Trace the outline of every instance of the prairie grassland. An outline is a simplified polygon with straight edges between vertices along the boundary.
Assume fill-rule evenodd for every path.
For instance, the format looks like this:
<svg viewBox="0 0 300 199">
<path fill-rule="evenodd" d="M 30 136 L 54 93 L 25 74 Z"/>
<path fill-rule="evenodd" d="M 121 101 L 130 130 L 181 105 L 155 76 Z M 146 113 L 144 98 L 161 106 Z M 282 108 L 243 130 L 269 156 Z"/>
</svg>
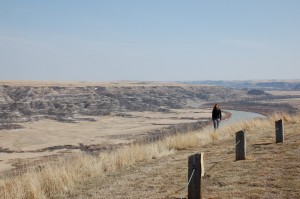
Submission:
<svg viewBox="0 0 300 199">
<path fill-rule="evenodd" d="M 93 146 L 101 148 L 128 144 L 144 137 L 148 135 L 148 132 L 152 132 L 160 130 L 162 131 L 172 125 L 178 125 L 183 123 L 187 125 L 192 124 L 198 121 L 206 121 L 210 116 L 212 111 L 203 109 L 182 109 L 178 110 L 172 109 L 168 113 L 156 112 L 128 112 L 129 117 L 111 116 L 93 117 L 94 122 L 86 121 L 82 121 L 75 123 L 64 123 L 47 119 L 31 122 L 21 123 L 23 128 L 12 130 L 1 130 L 0 139 L 0 150 L 2 148 L 11 150 L 11 153 L 5 153 L 1 155 L 0 168 L 0 172 L 5 170 L 14 168 L 13 166 L 22 164 L 25 162 L 39 161 L 47 157 L 78 152 L 80 145 L 89 146 Z M 44 150 L 50 147 L 61 147 L 61 150 Z M 73 149 L 65 148 L 67 145 L 75 147 Z"/>
<path fill-rule="evenodd" d="M 8 175 L 1 178 L 0 183 L 0 198 L 69 198 L 166 198 L 167 196 L 180 197 L 175 191 L 186 183 L 186 155 L 201 149 L 209 154 L 208 159 L 226 150 L 228 144 L 228 140 L 232 139 L 235 133 L 242 129 L 246 130 L 247 136 L 259 141 L 256 137 L 265 136 L 267 140 L 271 137 L 267 132 L 274 131 L 274 121 L 282 117 L 287 128 L 286 133 L 289 136 L 296 136 L 299 131 L 300 115 L 290 116 L 292 115 L 275 115 L 268 119 L 259 119 L 248 121 L 238 123 L 232 126 L 221 129 L 217 132 L 208 131 L 194 132 L 168 137 L 160 141 L 152 143 L 134 144 L 109 152 L 103 153 L 96 157 L 84 154 L 71 156 L 54 162 L 46 162 L 33 167 L 29 167 L 26 172 L 18 175 Z M 224 173 L 221 169 L 206 176 L 209 185 L 206 190 L 221 192 L 226 192 L 225 198 L 244 196 L 234 188 L 234 194 L 225 182 L 217 181 L 222 185 L 218 186 L 211 180 L 213 175 Z M 283 181 L 290 184 L 276 184 L 277 189 L 289 187 L 294 190 L 300 184 L 295 184 L 294 180 L 290 181 Z M 259 184 L 257 188 L 262 192 L 275 190 L 267 188 L 269 182 L 265 178 L 265 183 Z M 227 164 L 222 166 L 232 172 L 227 165 L 235 164 L 243 164 L 238 162 L 220 161 Z M 237 184 L 241 178 L 235 172 L 235 177 L 231 178 Z M 292 173 L 292 175 L 299 177 L 299 173 Z M 213 197 L 213 195 L 205 192 L 208 196 Z M 241 172 L 246 170 L 240 166 Z M 272 180 L 277 180 L 277 178 L 271 176 Z M 168 161 L 163 161 L 162 157 L 166 158 Z M 245 179 L 240 185 L 245 185 Z M 290 130 L 290 126 L 293 126 L 293 131 Z M 299 156 L 298 158 L 298 169 L 299 167 Z M 286 145 L 281 145 L 282 149 Z M 261 152 L 257 150 L 257 155 Z M 249 159 L 255 159 L 253 156 Z M 299 144 L 297 149 L 299 152 Z M 176 169 L 176 165 L 180 166 Z M 171 171 L 171 175 L 167 174 Z M 293 178 L 289 174 L 288 177 Z"/>
</svg>

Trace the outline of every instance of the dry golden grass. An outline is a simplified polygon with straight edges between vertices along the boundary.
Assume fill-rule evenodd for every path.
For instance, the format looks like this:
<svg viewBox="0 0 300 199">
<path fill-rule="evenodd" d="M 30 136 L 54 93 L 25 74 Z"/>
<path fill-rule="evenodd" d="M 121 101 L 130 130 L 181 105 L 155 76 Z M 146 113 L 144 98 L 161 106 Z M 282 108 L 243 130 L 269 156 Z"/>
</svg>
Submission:
<svg viewBox="0 0 300 199">
<path fill-rule="evenodd" d="M 1 155 L 0 168 L 0 173 L 6 169 L 11 169 L 15 166 L 27 161 L 38 161 L 46 156 L 51 156 L 60 155 L 64 153 L 77 153 L 79 149 L 69 149 L 63 148 L 59 150 L 39 152 L 31 152 L 49 147 L 71 145 L 76 147 L 81 144 L 86 146 L 95 145 L 100 148 L 101 147 L 123 144 L 128 144 L 134 141 L 132 138 L 139 140 L 150 132 L 163 129 L 171 125 L 175 125 L 183 123 L 194 123 L 210 117 L 212 110 L 204 109 L 180 109 L 171 109 L 169 113 L 155 112 L 127 112 L 132 116 L 128 117 L 112 116 L 93 117 L 96 122 L 82 121 L 75 123 L 64 123 L 47 119 L 31 122 L 21 123 L 23 129 L 9 130 L 1 130 L 0 139 L 0 146 L 14 151 L 24 151 L 21 153 L 7 153 Z"/>
<path fill-rule="evenodd" d="M 235 161 L 234 147 L 235 137 L 228 134 L 222 138 L 216 134 L 216 140 L 212 141 L 210 135 L 212 132 L 207 131 L 207 135 L 201 141 L 206 144 L 189 148 L 191 146 L 180 147 L 180 150 L 175 150 L 173 154 L 154 160 L 150 160 L 105 178 L 101 181 L 97 180 L 92 184 L 81 187 L 80 191 L 74 193 L 66 198 L 94 198 L 92 199 L 107 198 L 121 199 L 128 198 L 160 198 L 177 199 L 182 197 L 186 197 L 185 187 L 187 182 L 187 162 L 188 156 L 195 153 L 204 152 L 205 175 L 203 179 L 203 194 L 204 198 L 299 198 L 300 194 L 299 187 L 300 162 L 299 158 L 300 134 L 300 124 L 297 122 L 299 117 L 286 118 L 285 127 L 285 144 L 275 144 L 274 120 L 253 121 L 253 125 L 258 125 L 254 129 L 249 122 L 244 122 L 246 130 L 247 140 L 247 159 L 244 161 Z M 273 117 L 277 120 L 283 116 Z M 198 131 L 198 136 L 203 137 Z M 177 142 L 173 140 L 173 144 Z"/>
<path fill-rule="evenodd" d="M 87 154 L 77 155 L 68 158 L 64 158 L 54 162 L 46 162 L 43 164 L 28 168 L 27 172 L 21 174 L 16 176 L 9 176 L 3 177 L 0 181 L 0 198 L 30 198 L 35 199 L 59 197 L 64 198 L 75 193 L 77 188 L 92 181 L 120 171 L 124 169 L 137 164 L 150 162 L 161 157 L 166 157 L 171 154 L 178 153 L 183 150 L 190 149 L 196 149 L 203 145 L 213 144 L 234 136 L 234 132 L 244 129 L 250 134 L 254 135 L 259 131 L 264 131 L 274 128 L 274 121 L 282 117 L 285 123 L 292 124 L 298 124 L 300 120 L 300 115 L 292 116 L 285 114 L 280 115 L 275 115 L 268 119 L 258 119 L 249 121 L 241 122 L 226 128 L 222 129 L 217 132 L 207 131 L 201 132 L 193 132 L 183 135 L 176 135 L 154 143 L 134 144 L 126 147 L 102 154 L 96 157 Z"/>
<path fill-rule="evenodd" d="M 64 158 L 54 162 L 47 162 L 44 164 L 28 168 L 27 172 L 17 176 L 7 176 L 0 181 L 0 198 L 48 198 L 58 194 L 59 193 L 67 193 L 73 190 L 77 185 L 88 181 L 96 177 L 101 177 L 107 173 L 111 173 L 128 166 L 151 159 L 167 155 L 173 152 L 167 148 L 162 142 L 157 142 L 155 143 L 150 143 L 142 145 L 135 144 L 121 149 L 118 149 L 109 153 L 103 153 L 98 157 L 94 157 L 90 155 L 77 155 L 67 159 Z"/>
</svg>

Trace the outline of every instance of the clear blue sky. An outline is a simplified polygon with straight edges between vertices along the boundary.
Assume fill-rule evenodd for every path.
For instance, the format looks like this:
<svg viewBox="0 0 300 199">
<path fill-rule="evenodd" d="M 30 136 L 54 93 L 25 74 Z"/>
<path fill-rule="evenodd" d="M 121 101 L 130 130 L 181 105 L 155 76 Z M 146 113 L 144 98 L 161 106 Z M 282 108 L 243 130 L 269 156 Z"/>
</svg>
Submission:
<svg viewBox="0 0 300 199">
<path fill-rule="evenodd" d="M 72 0 L 0 0 L 0 80 L 69 80 L 92 81 L 139 80 L 166 81 L 187 80 L 237 80 L 260 79 L 300 79 L 300 0 L 185 0 L 96 0 L 92 1 Z"/>
</svg>

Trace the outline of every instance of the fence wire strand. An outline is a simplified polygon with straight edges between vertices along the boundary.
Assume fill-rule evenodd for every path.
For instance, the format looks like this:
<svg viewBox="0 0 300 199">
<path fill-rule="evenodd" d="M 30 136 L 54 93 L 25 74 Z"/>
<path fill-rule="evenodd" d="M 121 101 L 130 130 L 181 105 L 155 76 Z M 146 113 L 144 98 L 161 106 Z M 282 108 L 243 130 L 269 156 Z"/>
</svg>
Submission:
<svg viewBox="0 0 300 199">
<path fill-rule="evenodd" d="M 217 159 L 216 157 L 214 161 L 211 161 L 207 164 L 216 163 L 205 172 L 204 176 L 217 165 L 220 161 L 216 161 L 219 160 L 220 160 L 221 154 Z M 239 140 L 233 147 L 229 147 L 229 149 L 225 151 L 226 154 L 239 144 L 241 140 Z M 223 158 L 222 161 L 224 160 Z"/>
<path fill-rule="evenodd" d="M 187 186 L 185 188 L 184 193 L 183 191 L 181 199 L 183 199 L 183 194 L 186 193 L 186 189 L 187 189 L 190 183 L 195 171 L 195 169 L 193 169 L 192 173 L 188 182 Z"/>
<path fill-rule="evenodd" d="M 175 194 L 188 187 L 194 173 L 195 169 L 194 169 L 190 178 L 188 182 L 187 186 L 185 186 L 179 189 L 175 192 L 165 198 L 166 199 L 170 198 L 170 196 Z M 215 161 L 218 160 L 216 159 L 220 159 L 220 155 L 219 158 L 217 158 L 213 161 L 212 161 L 207 164 L 215 163 L 214 165 L 205 172 L 204 176 L 211 170 L 215 167 L 217 163 L 220 163 Z M 224 151 L 227 153 L 239 144 L 240 140 L 234 145 L 236 146 L 230 147 L 229 148 L 227 151 Z M 186 190 L 180 195 L 182 196 L 181 199 L 183 198 L 183 194 L 187 191 Z"/>
<path fill-rule="evenodd" d="M 183 193 L 181 195 L 181 199 L 183 199 L 183 194 L 186 193 L 186 190 L 189 185 L 195 171 L 195 169 L 194 169 L 190 178 L 187 185 L 183 187 L 182 187 L 175 192 L 165 198 L 166 199 L 170 198 L 173 195 L 179 192 L 184 189 L 185 189 Z M 214 161 L 210 161 L 208 164 L 214 163 L 214 165 L 209 168 L 204 174 L 204 176 L 208 174 L 207 173 L 213 169 L 219 162 L 222 162 L 216 160 L 220 160 L 221 154 L 219 157 L 214 159 Z M 239 144 L 241 140 L 239 140 L 235 145 L 228 148 L 229 149 L 225 151 L 226 154 Z M 257 148 L 253 147 L 252 149 L 248 150 L 248 153 L 251 152 Z M 222 159 L 222 161 L 230 159 L 231 158 L 233 157 L 229 157 L 224 159 Z M 255 141 L 260 139 L 261 138 L 257 138 Z"/>
</svg>

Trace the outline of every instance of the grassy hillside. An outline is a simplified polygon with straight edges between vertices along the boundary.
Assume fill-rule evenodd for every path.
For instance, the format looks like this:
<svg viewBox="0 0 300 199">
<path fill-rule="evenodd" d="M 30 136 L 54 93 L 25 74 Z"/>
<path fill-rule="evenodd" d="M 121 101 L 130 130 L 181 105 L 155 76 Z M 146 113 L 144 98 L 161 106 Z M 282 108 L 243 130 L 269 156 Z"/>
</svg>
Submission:
<svg viewBox="0 0 300 199">
<path fill-rule="evenodd" d="M 278 115 L 271 118 L 242 122 L 215 132 L 208 131 L 196 132 L 191 132 L 187 134 L 168 137 L 158 142 L 135 145 L 131 145 L 124 148 L 102 154 L 97 157 L 85 154 L 53 162 L 46 162 L 42 165 L 28 168 L 21 173 L 2 176 L 0 183 L 0 198 L 179 198 L 186 195 L 185 188 L 187 181 L 187 156 L 197 152 L 205 152 L 205 175 L 203 179 L 204 198 L 272 198 L 276 197 L 283 198 L 299 198 L 300 194 L 299 189 L 300 185 L 299 178 L 300 159 L 299 155 L 300 137 L 300 116 Z M 247 160 L 235 162 L 234 147 L 234 133 L 244 128 L 247 133 Z M 275 144 L 274 121 L 279 118 L 284 118 L 286 142 L 282 144 Z"/>
</svg>

